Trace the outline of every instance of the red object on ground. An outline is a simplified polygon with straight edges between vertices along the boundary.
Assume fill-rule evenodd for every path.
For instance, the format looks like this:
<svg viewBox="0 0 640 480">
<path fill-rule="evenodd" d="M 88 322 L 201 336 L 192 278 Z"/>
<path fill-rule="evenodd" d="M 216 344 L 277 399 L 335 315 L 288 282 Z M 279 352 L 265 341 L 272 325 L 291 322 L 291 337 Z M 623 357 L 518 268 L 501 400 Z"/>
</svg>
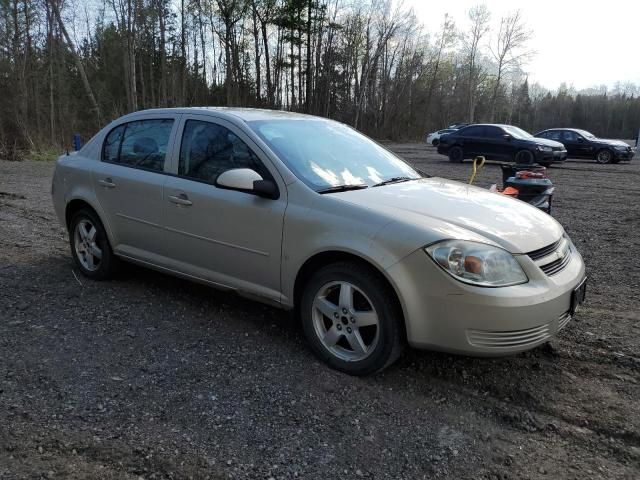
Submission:
<svg viewBox="0 0 640 480">
<path fill-rule="evenodd" d="M 519 192 L 516 188 L 510 187 L 506 187 L 505 189 L 500 192 L 501 193 L 505 195 L 517 197 L 519 193 Z"/>
</svg>

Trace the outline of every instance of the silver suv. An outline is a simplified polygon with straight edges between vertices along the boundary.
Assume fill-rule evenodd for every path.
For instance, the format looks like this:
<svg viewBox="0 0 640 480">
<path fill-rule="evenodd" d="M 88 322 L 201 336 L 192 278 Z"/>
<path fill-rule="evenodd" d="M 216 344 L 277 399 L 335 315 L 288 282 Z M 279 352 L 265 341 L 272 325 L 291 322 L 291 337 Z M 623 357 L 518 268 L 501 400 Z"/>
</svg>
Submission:
<svg viewBox="0 0 640 480">
<path fill-rule="evenodd" d="M 225 289 L 287 309 L 295 309 L 314 352 L 332 367 L 360 376 L 377 371 L 394 362 L 406 341 L 412 346 L 483 355 L 519 352 L 544 343 L 566 325 L 585 295 L 585 269 L 580 255 L 559 224 L 548 215 L 520 201 L 449 180 L 425 176 L 376 143 L 347 126 L 329 120 L 297 114 L 252 109 L 192 108 L 150 110 L 130 114 L 106 126 L 76 154 L 61 156 L 55 170 L 52 192 L 56 213 L 68 229 L 72 256 L 83 274 L 98 281 L 112 276 L 122 260 Z"/>
</svg>

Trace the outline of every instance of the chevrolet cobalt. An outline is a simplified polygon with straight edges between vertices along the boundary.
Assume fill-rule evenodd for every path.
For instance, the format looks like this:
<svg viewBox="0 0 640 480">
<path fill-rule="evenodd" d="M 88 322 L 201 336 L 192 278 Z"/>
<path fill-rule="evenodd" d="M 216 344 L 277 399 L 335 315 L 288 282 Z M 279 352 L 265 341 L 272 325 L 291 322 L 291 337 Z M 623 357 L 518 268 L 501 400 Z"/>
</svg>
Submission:
<svg viewBox="0 0 640 480">
<path fill-rule="evenodd" d="M 56 213 L 69 232 L 71 253 L 79 271 L 96 281 L 111 277 L 123 260 L 230 291 L 297 312 L 313 352 L 332 367 L 356 376 L 381 370 L 398 358 L 404 345 L 475 355 L 502 355 L 528 350 L 547 341 L 568 323 L 585 294 L 585 270 L 581 256 L 557 220 L 524 202 L 453 181 L 425 176 L 381 146 L 351 128 L 334 121 L 294 113 L 236 108 L 188 108 L 148 110 L 129 114 L 109 124 L 76 153 L 59 157 L 53 178 L 52 193 Z"/>
</svg>

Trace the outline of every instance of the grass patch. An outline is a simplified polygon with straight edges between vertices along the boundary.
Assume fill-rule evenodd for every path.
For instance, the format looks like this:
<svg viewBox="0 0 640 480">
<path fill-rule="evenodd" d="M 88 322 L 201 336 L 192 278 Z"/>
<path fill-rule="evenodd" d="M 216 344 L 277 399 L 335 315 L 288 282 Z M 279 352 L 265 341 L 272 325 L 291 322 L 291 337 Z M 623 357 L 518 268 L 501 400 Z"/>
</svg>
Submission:
<svg viewBox="0 0 640 480">
<path fill-rule="evenodd" d="M 39 161 L 54 161 L 63 153 L 57 148 L 44 148 L 42 149 L 33 150 L 26 155 L 26 159 L 30 160 Z"/>
</svg>

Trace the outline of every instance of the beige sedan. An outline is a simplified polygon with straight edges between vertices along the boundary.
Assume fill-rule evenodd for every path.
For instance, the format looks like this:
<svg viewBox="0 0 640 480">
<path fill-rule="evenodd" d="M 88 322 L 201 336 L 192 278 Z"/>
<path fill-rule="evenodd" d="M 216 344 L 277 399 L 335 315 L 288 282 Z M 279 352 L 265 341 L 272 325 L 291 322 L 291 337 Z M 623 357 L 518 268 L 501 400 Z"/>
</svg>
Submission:
<svg viewBox="0 0 640 480">
<path fill-rule="evenodd" d="M 132 262 L 288 309 L 295 309 L 314 352 L 331 366 L 350 374 L 365 375 L 382 369 L 398 358 L 404 345 L 478 355 L 507 354 L 527 350 L 547 341 L 566 325 L 585 296 L 585 269 L 580 255 L 560 225 L 552 217 L 520 201 L 474 187 L 420 173 L 381 146 L 351 128 L 333 121 L 297 114 L 251 109 L 192 108 L 149 110 L 126 115 L 104 128 L 77 153 L 63 156 L 57 161 L 52 190 L 55 211 L 69 232 L 71 253 L 82 274 L 97 280 L 112 277 L 121 261 Z"/>
</svg>

